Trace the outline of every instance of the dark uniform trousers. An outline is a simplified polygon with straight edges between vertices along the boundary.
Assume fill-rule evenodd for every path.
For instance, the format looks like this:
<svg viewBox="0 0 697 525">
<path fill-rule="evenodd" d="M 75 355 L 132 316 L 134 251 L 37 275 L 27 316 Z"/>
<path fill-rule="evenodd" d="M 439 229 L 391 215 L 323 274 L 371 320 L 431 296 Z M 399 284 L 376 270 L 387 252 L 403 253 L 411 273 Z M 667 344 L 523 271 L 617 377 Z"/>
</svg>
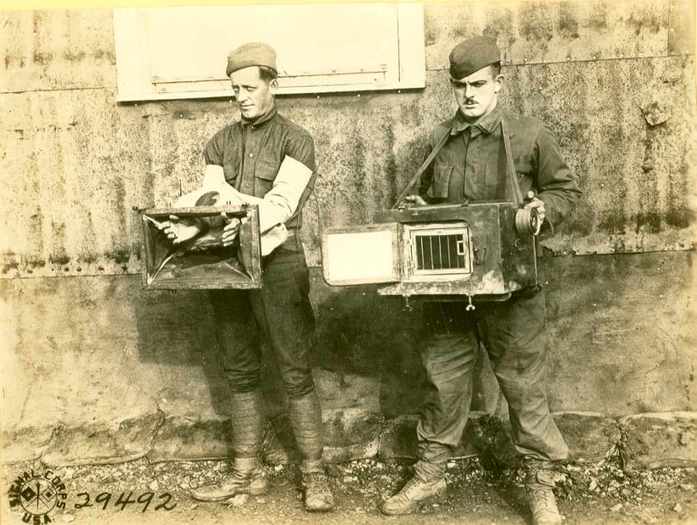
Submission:
<svg viewBox="0 0 697 525">
<path fill-rule="evenodd" d="M 308 270 L 301 244 L 295 233 L 292 229 L 291 236 L 285 243 L 263 259 L 263 288 L 251 290 L 216 290 L 211 292 L 210 296 L 216 320 L 221 366 L 232 391 L 237 393 L 252 392 L 260 387 L 261 361 L 261 335 L 265 336 L 269 342 L 289 398 L 303 397 L 315 389 L 309 361 L 309 347 L 314 329 L 314 316 L 308 296 L 309 290 Z"/>
<path fill-rule="evenodd" d="M 446 462 L 461 439 L 468 417 L 472 396 L 473 372 L 480 341 L 484 344 L 496 377 L 509 406 L 513 442 L 519 454 L 548 461 L 566 459 L 568 448 L 550 414 L 545 388 L 546 360 L 545 329 L 545 298 L 543 292 L 525 291 L 504 302 L 477 303 L 476 310 L 467 313 L 464 302 L 433 302 L 424 304 L 427 341 L 420 354 L 427 375 L 428 395 L 417 429 L 419 460 L 415 467 L 417 475 L 425 479 L 442 476 Z"/>
</svg>

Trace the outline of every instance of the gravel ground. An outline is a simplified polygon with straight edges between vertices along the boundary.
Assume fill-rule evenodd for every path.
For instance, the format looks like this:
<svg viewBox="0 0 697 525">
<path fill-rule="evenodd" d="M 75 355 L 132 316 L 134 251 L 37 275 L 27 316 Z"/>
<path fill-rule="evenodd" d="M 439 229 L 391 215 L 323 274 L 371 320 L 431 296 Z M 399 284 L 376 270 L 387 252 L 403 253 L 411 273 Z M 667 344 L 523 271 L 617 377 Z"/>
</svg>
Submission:
<svg viewBox="0 0 697 525">
<path fill-rule="evenodd" d="M 303 511 L 297 484 L 297 470 L 288 466 L 265 467 L 271 486 L 270 493 L 260 497 L 239 496 L 224 504 L 195 503 L 188 495 L 190 488 L 222 478 L 230 465 L 223 461 L 173 462 L 151 464 L 145 459 L 123 464 L 53 468 L 49 469 L 65 483 L 67 496 L 65 509 L 54 508 L 47 515 L 55 523 L 94 524 L 106 525 L 139 523 L 157 525 L 183 523 L 281 523 L 376 524 L 387 521 L 428 525 L 458 523 L 490 524 L 494 523 L 525 524 L 529 519 L 523 496 L 521 472 L 517 469 L 483 468 L 478 458 L 452 460 L 448 465 L 447 478 L 449 489 L 446 495 L 421 507 L 418 513 L 410 516 L 385 518 L 377 511 L 380 500 L 398 489 L 410 473 L 410 462 L 363 460 L 328 467 L 337 503 L 336 511 L 326 514 L 309 514 Z M 589 465 L 569 464 L 559 471 L 557 489 L 560 509 L 567 524 L 644 524 L 697 523 L 697 472 L 690 468 L 666 468 L 648 471 L 625 472 L 618 456 L 600 463 Z M 14 479 L 24 472 L 44 473 L 46 469 L 39 462 L 6 466 L 3 470 L 3 497 L 0 524 L 22 523 L 22 513 L 9 508 L 8 490 Z M 154 494 L 146 509 L 149 492 Z M 90 505 L 84 505 L 88 496 Z"/>
</svg>

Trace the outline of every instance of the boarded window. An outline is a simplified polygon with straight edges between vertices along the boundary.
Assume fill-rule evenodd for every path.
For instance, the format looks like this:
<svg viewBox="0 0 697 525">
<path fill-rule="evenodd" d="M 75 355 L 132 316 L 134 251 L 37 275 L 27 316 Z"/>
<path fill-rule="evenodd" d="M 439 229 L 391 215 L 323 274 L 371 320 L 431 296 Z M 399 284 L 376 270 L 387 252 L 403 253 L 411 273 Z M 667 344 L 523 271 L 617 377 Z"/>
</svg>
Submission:
<svg viewBox="0 0 697 525">
<path fill-rule="evenodd" d="M 114 9 L 114 18 L 118 79 L 118 99 L 122 101 L 230 96 L 229 80 L 225 76 L 226 57 L 229 50 L 245 42 L 260 41 L 268 43 L 278 52 L 279 93 L 311 93 L 414 88 L 423 88 L 425 84 L 425 57 L 422 4 L 358 4 L 254 5 L 136 9 Z"/>
</svg>

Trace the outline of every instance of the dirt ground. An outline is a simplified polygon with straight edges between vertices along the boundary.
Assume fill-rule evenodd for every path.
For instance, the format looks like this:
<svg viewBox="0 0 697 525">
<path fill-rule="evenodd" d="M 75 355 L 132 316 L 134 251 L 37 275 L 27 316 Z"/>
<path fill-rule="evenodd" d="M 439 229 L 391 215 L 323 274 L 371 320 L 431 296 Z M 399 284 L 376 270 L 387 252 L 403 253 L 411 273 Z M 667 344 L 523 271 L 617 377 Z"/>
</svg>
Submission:
<svg viewBox="0 0 697 525">
<path fill-rule="evenodd" d="M 197 503 L 188 496 L 189 489 L 205 482 L 220 479 L 229 467 L 226 461 L 175 462 L 150 464 L 145 459 L 118 465 L 69 467 L 47 469 L 37 462 L 3 467 L 2 486 L 3 494 L 0 524 L 43 523 L 59 523 L 112 525 L 131 524 L 161 525 L 186 523 L 209 524 L 233 523 L 237 524 L 266 523 L 276 525 L 288 523 L 365 524 L 392 523 L 429 525 L 458 523 L 523 525 L 530 522 L 524 501 L 520 470 L 513 468 L 484 468 L 477 458 L 453 460 L 448 465 L 447 478 L 449 489 L 446 495 L 421 507 L 416 515 L 386 518 L 377 510 L 381 499 L 397 490 L 410 473 L 410 462 L 361 460 L 346 464 L 328 466 L 336 499 L 336 511 L 325 514 L 310 514 L 303 511 L 296 481 L 296 470 L 291 466 L 264 467 L 272 484 L 269 493 L 259 497 L 239 496 L 226 503 L 214 504 Z M 611 458 L 599 465 L 567 465 L 559 471 L 557 491 L 560 509 L 567 524 L 697 524 L 697 471 L 689 468 L 667 468 L 649 471 L 625 472 L 620 467 L 618 458 Z M 26 472 L 30 475 L 44 475 L 48 469 L 48 477 L 59 476 L 65 487 L 65 509 L 54 508 L 37 518 L 22 511 L 20 505 L 10 508 L 11 498 L 8 493 L 17 478 Z M 36 486 L 36 481 L 30 481 L 21 486 Z M 38 511 L 28 504 L 33 514 Z"/>
</svg>

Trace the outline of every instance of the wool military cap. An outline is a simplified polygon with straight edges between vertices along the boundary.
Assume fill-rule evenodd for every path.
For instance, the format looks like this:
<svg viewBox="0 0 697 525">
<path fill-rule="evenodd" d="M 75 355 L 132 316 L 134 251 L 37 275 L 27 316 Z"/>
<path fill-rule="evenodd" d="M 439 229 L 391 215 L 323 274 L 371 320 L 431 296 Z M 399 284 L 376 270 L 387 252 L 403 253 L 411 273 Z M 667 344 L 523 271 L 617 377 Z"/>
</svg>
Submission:
<svg viewBox="0 0 697 525">
<path fill-rule="evenodd" d="M 248 67 L 255 66 L 265 66 L 277 72 L 276 59 L 276 53 L 269 45 L 259 42 L 251 42 L 240 46 L 230 52 L 227 59 L 226 75 L 228 76 L 235 71 Z"/>
<path fill-rule="evenodd" d="M 450 76 L 455 79 L 461 79 L 489 65 L 500 62 L 500 53 L 495 41 L 493 39 L 481 36 L 477 36 L 466 40 L 456 45 L 452 50 L 449 56 L 450 67 L 449 68 Z"/>
</svg>

